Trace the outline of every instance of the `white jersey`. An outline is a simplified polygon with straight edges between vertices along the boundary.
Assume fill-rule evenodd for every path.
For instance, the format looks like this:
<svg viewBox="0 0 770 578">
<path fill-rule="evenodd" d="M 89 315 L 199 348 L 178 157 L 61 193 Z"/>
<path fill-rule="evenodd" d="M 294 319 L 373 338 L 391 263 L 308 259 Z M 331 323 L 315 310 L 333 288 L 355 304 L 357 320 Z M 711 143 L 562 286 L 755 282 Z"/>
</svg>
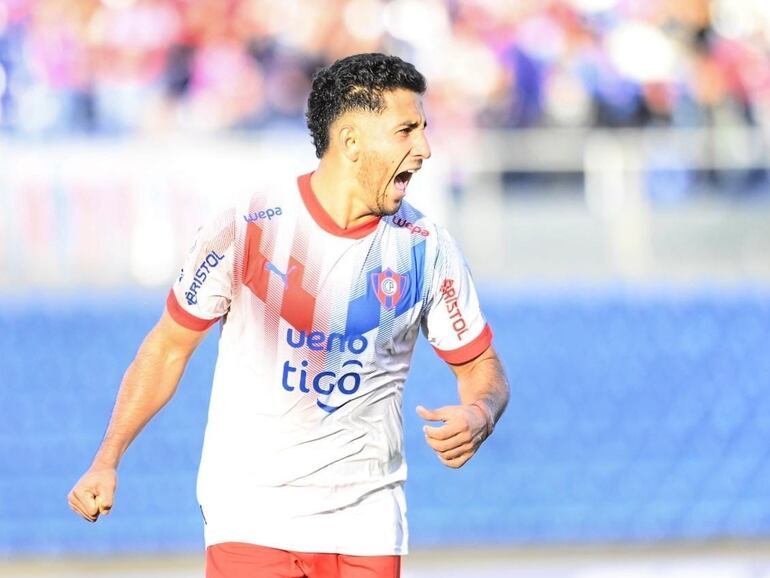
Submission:
<svg viewBox="0 0 770 578">
<path fill-rule="evenodd" d="M 309 174 L 229 210 L 202 229 L 166 302 L 169 313 L 181 325 L 201 331 L 221 319 L 221 333 L 198 482 L 198 498 L 204 515 L 206 544 L 236 541 L 290 550 L 365 555 L 406 554 L 407 532 L 403 486 L 407 472 L 403 454 L 402 394 L 415 342 L 420 328 L 441 357 L 451 363 L 463 363 L 482 353 L 491 343 L 491 332 L 481 312 L 472 280 L 458 249 L 447 233 L 404 202 L 396 215 L 373 219 L 355 228 L 341 229 L 324 210 L 311 190 Z"/>
</svg>

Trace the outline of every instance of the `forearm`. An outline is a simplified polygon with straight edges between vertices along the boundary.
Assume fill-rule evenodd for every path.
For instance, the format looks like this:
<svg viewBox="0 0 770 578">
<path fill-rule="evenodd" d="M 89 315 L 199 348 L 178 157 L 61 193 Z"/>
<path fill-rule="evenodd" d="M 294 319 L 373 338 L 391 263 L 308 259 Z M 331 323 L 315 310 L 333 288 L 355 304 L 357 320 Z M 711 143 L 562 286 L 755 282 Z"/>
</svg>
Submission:
<svg viewBox="0 0 770 578">
<path fill-rule="evenodd" d="M 190 355 L 176 353 L 172 350 L 157 343 L 151 334 L 145 341 L 124 375 L 105 436 L 92 464 L 101 467 L 116 468 L 125 451 L 150 419 L 172 398 Z"/>
<path fill-rule="evenodd" d="M 489 436 L 508 403 L 509 389 L 503 368 L 494 350 L 490 347 L 474 360 L 451 367 L 457 378 L 461 405 L 451 405 L 432 410 L 417 406 L 417 413 L 426 421 L 443 422 L 440 426 L 427 426 L 423 427 L 428 445 L 434 449 L 442 462 L 449 467 L 456 468 L 462 467 L 475 453 L 480 446 Z"/>
<path fill-rule="evenodd" d="M 476 402 L 484 404 L 488 409 L 495 424 L 504 411 L 509 399 L 509 386 L 501 363 L 495 351 L 491 348 L 457 373 L 458 383 L 458 390 L 461 403 L 467 406 Z"/>
</svg>

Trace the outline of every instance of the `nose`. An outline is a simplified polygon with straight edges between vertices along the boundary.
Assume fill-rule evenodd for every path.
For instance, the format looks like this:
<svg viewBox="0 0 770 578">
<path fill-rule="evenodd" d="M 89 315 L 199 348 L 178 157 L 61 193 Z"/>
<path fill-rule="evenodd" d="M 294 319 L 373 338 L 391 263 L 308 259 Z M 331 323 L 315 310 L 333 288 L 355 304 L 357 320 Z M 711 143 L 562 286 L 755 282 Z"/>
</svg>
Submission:
<svg viewBox="0 0 770 578">
<path fill-rule="evenodd" d="M 413 149 L 414 155 L 424 160 L 430 158 L 431 154 L 431 149 L 429 144 L 427 138 L 426 134 L 424 130 L 414 131 L 417 133 L 416 137 L 416 141 Z"/>
</svg>

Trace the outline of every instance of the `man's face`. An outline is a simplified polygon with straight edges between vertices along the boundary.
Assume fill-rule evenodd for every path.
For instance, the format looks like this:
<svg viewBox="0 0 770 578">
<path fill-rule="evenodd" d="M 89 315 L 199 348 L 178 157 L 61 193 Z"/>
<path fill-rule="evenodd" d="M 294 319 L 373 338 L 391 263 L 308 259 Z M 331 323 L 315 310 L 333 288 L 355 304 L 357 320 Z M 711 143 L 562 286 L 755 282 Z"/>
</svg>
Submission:
<svg viewBox="0 0 770 578">
<path fill-rule="evenodd" d="M 362 140 L 362 150 L 357 178 L 366 194 L 365 202 L 374 213 L 380 215 L 392 215 L 399 209 L 413 173 L 421 167 L 424 160 L 430 157 L 431 152 L 425 134 L 427 123 L 423 112 L 421 95 L 408 90 L 399 89 L 384 93 L 386 108 L 382 113 L 368 113 L 362 116 L 360 125 Z"/>
</svg>

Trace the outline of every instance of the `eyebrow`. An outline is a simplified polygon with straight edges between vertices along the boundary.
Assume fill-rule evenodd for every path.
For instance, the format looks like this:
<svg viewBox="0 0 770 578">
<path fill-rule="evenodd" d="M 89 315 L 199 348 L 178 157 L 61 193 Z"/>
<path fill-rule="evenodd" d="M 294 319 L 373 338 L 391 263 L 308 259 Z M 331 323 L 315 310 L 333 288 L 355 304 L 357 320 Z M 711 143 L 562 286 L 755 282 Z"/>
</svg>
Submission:
<svg viewBox="0 0 770 578">
<path fill-rule="evenodd" d="M 398 125 L 398 129 L 407 128 L 412 129 L 412 130 L 420 127 L 420 123 L 413 121 L 409 122 L 403 122 Z M 426 119 L 423 120 L 422 128 L 427 128 L 428 124 Z"/>
</svg>

